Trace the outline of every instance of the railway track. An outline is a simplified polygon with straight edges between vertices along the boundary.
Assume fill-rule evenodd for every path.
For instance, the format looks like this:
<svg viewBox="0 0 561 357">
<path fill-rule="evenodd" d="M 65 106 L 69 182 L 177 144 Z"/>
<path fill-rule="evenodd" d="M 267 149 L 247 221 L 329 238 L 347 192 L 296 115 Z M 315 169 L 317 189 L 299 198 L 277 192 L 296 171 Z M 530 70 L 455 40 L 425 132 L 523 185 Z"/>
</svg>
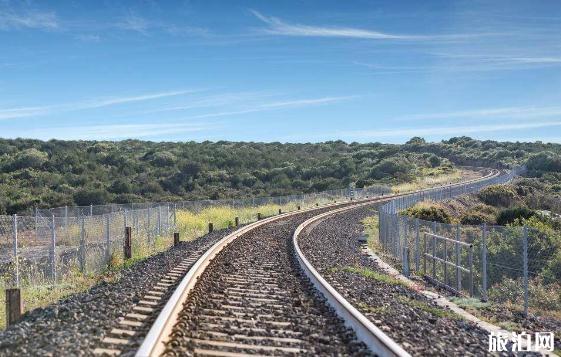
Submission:
<svg viewBox="0 0 561 357">
<path fill-rule="evenodd" d="M 309 210 L 289 213 L 265 219 L 242 228 L 223 238 L 203 254 L 190 268 L 180 281 L 155 320 L 137 352 L 136 356 L 183 355 L 239 356 L 250 354 L 268 355 L 323 354 L 345 354 L 368 355 L 373 353 L 384 355 L 407 356 L 405 351 L 350 304 L 314 270 L 298 246 L 297 237 L 299 233 L 331 214 L 388 200 L 384 197 L 329 205 Z M 175 271 L 177 281 L 188 265 L 182 265 L 183 271 Z M 491 172 L 485 178 L 499 173 Z"/>
</svg>

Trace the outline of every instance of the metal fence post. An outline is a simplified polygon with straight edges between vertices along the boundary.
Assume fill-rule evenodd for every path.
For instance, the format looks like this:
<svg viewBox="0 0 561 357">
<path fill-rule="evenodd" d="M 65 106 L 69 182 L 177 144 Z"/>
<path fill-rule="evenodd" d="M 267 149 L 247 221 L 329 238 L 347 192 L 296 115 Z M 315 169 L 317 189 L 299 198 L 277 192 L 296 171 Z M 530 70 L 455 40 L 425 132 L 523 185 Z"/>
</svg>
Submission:
<svg viewBox="0 0 561 357">
<path fill-rule="evenodd" d="M 64 213 L 64 226 L 65 234 L 68 235 L 68 206 L 65 206 Z"/>
<path fill-rule="evenodd" d="M 470 297 L 474 297 L 474 290 L 473 271 L 473 245 L 470 245 L 468 255 L 469 275 L 469 285 Z"/>
<path fill-rule="evenodd" d="M 151 235 L 152 237 L 151 231 L 152 233 L 151 226 L 151 211 L 150 207 L 148 207 L 147 212 L 147 234 L 148 242 L 151 242 L 152 238 Z"/>
<path fill-rule="evenodd" d="M 161 235 L 162 219 L 162 214 L 161 205 L 159 205 L 158 208 L 157 225 L 157 229 L 158 235 Z"/>
<path fill-rule="evenodd" d="M 18 223 L 17 216 L 15 213 L 13 216 L 13 251 L 14 255 L 15 277 L 15 286 L 19 288 L 19 270 L 18 249 Z"/>
<path fill-rule="evenodd" d="M 50 264 L 50 269 L 51 277 L 53 281 L 56 281 L 56 256 L 55 258 L 56 250 L 56 228 L 55 217 L 56 216 L 52 215 L 51 230 L 51 242 L 49 254 Z"/>
<path fill-rule="evenodd" d="M 93 204 L 90 204 L 90 216 L 93 216 Z"/>
<path fill-rule="evenodd" d="M 37 207 L 34 207 L 35 215 L 35 236 L 37 242 L 39 240 L 38 223 L 38 211 Z"/>
<path fill-rule="evenodd" d="M 461 290 L 461 281 L 460 260 L 460 247 L 459 243 L 455 243 L 455 250 L 456 272 L 456 283 L 457 291 L 460 292 Z M 461 230 L 460 232 L 461 227 L 458 223 L 456 226 L 456 242 L 460 242 L 461 238 Z"/>
<path fill-rule="evenodd" d="M 105 228 L 106 226 L 105 233 L 105 252 L 106 264 L 110 265 L 111 257 L 111 251 L 110 230 L 110 219 L 109 215 L 104 215 L 105 217 Z"/>
<path fill-rule="evenodd" d="M 524 226 L 523 231 L 523 266 L 524 282 L 523 286 L 524 290 L 524 316 L 528 317 L 528 230 L 527 226 Z"/>
<path fill-rule="evenodd" d="M 173 209 L 173 224 L 175 228 L 177 225 L 177 221 L 176 212 L 177 208 L 175 203 L 174 202 Z"/>
<path fill-rule="evenodd" d="M 417 217 L 415 220 L 415 268 L 417 272 L 419 271 L 420 259 L 420 247 L 419 224 L 419 220 Z"/>
<path fill-rule="evenodd" d="M 487 301 L 487 241 L 486 243 L 487 237 L 487 225 L 484 223 L 482 226 L 482 253 L 481 251 L 482 257 L 482 295 L 481 299 L 484 301 Z"/>
<path fill-rule="evenodd" d="M 85 271 L 86 266 L 85 257 L 85 220 L 83 216 L 81 218 L 80 243 L 79 244 L 79 262 L 80 270 L 83 274 Z"/>
</svg>

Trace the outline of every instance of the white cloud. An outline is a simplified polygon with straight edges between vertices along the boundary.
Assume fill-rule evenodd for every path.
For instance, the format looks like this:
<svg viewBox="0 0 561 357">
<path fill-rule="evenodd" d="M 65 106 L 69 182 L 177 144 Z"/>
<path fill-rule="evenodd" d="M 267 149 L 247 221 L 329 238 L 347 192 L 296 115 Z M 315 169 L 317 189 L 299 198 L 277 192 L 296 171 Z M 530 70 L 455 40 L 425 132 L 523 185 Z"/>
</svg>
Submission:
<svg viewBox="0 0 561 357">
<path fill-rule="evenodd" d="M 28 6 L 19 6 L 17 9 L 13 7 L 7 2 L 0 3 L 0 30 L 23 29 L 27 28 L 30 29 L 53 30 L 58 28 L 59 24 L 55 12 L 49 11 L 41 11 L 33 9 Z"/>
<path fill-rule="evenodd" d="M 435 113 L 417 114 L 407 115 L 396 118 L 398 120 L 413 120 L 436 119 L 452 119 L 465 118 L 469 119 L 484 118 L 507 118 L 511 119 L 516 118 L 532 118 L 554 116 L 561 115 L 561 107 L 505 107 L 501 108 L 492 108 L 472 110 L 459 111 Z"/>
<path fill-rule="evenodd" d="M 407 40 L 411 41 L 426 40 L 455 40 L 466 39 L 483 36 L 495 35 L 497 34 L 461 34 L 439 35 L 422 35 L 400 34 L 394 34 L 349 27 L 332 27 L 314 26 L 288 23 L 278 18 L 270 16 L 266 16 L 255 10 L 250 10 L 251 13 L 264 23 L 269 27 L 262 30 L 266 33 L 277 35 L 304 37 L 324 37 L 349 38 L 375 40 Z"/>
<path fill-rule="evenodd" d="M 199 119 L 203 118 L 227 116 L 251 113 L 293 108 L 297 107 L 312 106 L 330 104 L 350 99 L 357 96 L 341 96 L 339 97 L 328 97 L 309 99 L 304 99 L 258 104 L 254 106 L 239 110 L 211 113 L 194 116 L 191 118 Z"/>
<path fill-rule="evenodd" d="M 545 122 L 498 124 L 490 124 L 462 126 L 440 127 L 409 128 L 387 129 L 356 131 L 347 131 L 340 134 L 346 138 L 355 138 L 370 139 L 394 137 L 430 136 L 439 135 L 451 135 L 458 136 L 476 133 L 493 132 L 511 130 L 517 130 L 532 129 L 552 127 L 561 127 L 561 121 L 543 121 Z"/>
<path fill-rule="evenodd" d="M 127 30 L 134 31 L 144 34 L 146 34 L 148 29 L 151 25 L 147 20 L 139 16 L 129 13 L 117 24 L 117 27 Z"/>
<path fill-rule="evenodd" d="M 218 128 L 217 124 L 207 123 L 161 123 L 157 124 L 122 124 L 71 126 L 64 126 L 32 129 L 26 132 L 25 136 L 46 140 L 54 138 L 69 140 L 115 140 L 131 138 L 146 138 L 174 134 L 192 134 Z M 15 136 L 22 136 L 20 134 Z"/>
<path fill-rule="evenodd" d="M 75 111 L 87 109 L 92 109 L 122 104 L 152 100 L 168 97 L 177 96 L 196 92 L 199 90 L 180 90 L 178 91 L 171 91 L 124 97 L 100 98 L 88 101 L 45 106 L 27 107 L 0 109 L 0 120 L 5 119 L 12 119 L 26 117 L 30 117 L 70 111 Z"/>
</svg>

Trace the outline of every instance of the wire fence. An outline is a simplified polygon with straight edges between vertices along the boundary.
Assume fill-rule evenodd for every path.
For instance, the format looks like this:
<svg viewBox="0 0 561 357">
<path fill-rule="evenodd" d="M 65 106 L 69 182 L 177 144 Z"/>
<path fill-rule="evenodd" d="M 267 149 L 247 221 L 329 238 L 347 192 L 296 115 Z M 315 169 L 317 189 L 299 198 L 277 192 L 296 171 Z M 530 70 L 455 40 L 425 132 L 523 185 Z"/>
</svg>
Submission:
<svg viewBox="0 0 561 357">
<path fill-rule="evenodd" d="M 516 302 L 527 314 L 529 306 L 537 306 L 543 302 L 544 289 L 541 274 L 544 267 L 554 259 L 555 252 L 548 237 L 538 230 L 529 227 L 515 226 L 471 225 L 447 224 L 422 220 L 399 213 L 421 201 L 428 200 L 439 201 L 470 193 L 475 193 L 487 186 L 506 183 L 525 170 L 521 166 L 498 176 L 472 182 L 436 188 L 399 197 L 382 206 L 379 211 L 379 243 L 381 248 L 406 275 L 413 273 L 446 290 L 453 294 L 478 298 L 484 301 L 505 302 Z"/>
<path fill-rule="evenodd" d="M 239 216 L 238 223 L 245 224 L 257 220 L 257 211 L 265 215 L 280 210 L 284 212 L 340 200 L 387 194 L 392 191 L 386 186 L 374 186 L 363 189 L 346 189 L 307 194 L 276 197 L 263 197 L 244 199 L 212 200 L 133 204 L 119 204 L 79 207 L 61 207 L 49 209 L 36 209 L 34 215 L 24 216 L 0 216 L 0 283 L 5 287 L 27 287 L 36 285 L 71 284 L 77 274 L 99 274 L 115 263 L 123 261 L 123 248 L 125 236 L 125 227 L 131 227 L 133 257 L 142 251 L 145 256 L 172 245 L 172 234 L 179 229 L 191 229 L 192 238 L 206 233 L 201 226 L 194 227 L 197 220 L 202 219 L 196 215 L 210 210 L 220 211 L 222 215 L 232 215 L 225 218 L 229 225 L 233 225 L 234 216 Z"/>
</svg>

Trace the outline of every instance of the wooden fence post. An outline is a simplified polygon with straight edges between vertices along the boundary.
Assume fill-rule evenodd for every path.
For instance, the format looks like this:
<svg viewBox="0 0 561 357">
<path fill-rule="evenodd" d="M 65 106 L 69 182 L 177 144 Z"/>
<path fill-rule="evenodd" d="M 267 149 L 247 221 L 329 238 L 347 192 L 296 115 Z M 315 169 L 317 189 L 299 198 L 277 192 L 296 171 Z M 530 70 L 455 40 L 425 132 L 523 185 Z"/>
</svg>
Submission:
<svg viewBox="0 0 561 357">
<path fill-rule="evenodd" d="M 213 224 L 211 221 L 208 226 L 208 232 L 211 233 L 213 232 Z"/>
<path fill-rule="evenodd" d="M 174 246 L 175 246 L 179 245 L 180 239 L 179 233 L 177 232 L 175 232 L 174 235 Z"/>
<path fill-rule="evenodd" d="M 131 227 L 125 227 L 125 231 L 124 250 L 124 258 L 125 260 L 133 258 L 132 257 L 132 234 Z"/>
<path fill-rule="evenodd" d="M 239 217 L 235 217 L 235 227 L 238 227 L 239 225 Z"/>
<path fill-rule="evenodd" d="M 6 296 L 6 320 L 8 326 L 14 324 L 20 320 L 22 312 L 22 305 L 20 289 L 18 288 L 11 288 L 5 290 Z"/>
</svg>

